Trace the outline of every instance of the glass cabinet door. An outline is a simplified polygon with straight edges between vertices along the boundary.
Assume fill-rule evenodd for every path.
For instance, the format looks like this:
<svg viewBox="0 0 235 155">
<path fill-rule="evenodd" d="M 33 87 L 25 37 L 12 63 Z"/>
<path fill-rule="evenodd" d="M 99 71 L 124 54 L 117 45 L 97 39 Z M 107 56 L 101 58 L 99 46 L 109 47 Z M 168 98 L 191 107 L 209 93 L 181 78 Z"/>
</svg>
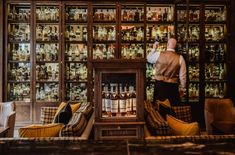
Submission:
<svg viewBox="0 0 235 155">
<path fill-rule="evenodd" d="M 65 7 L 66 12 L 65 13 L 66 18 L 65 21 L 65 36 L 64 40 L 65 44 L 64 63 L 65 61 L 64 70 L 64 82 L 65 88 L 64 93 L 64 100 L 71 102 L 87 102 L 87 86 L 88 70 L 87 66 L 88 54 L 88 6 L 84 4 L 85 5 L 72 5 L 66 4 Z"/>
<path fill-rule="evenodd" d="M 102 118 L 125 118 L 136 117 L 136 87 L 136 78 L 134 73 L 104 73 L 102 75 L 102 103 L 102 110 Z"/>
<path fill-rule="evenodd" d="M 145 51 L 144 44 L 144 6 L 142 5 L 137 5 L 123 4 L 121 7 L 121 59 L 143 59 L 145 55 L 144 54 L 144 49 Z"/>
<path fill-rule="evenodd" d="M 92 39 L 93 44 L 92 53 L 92 59 L 102 60 L 113 59 L 117 57 L 116 54 L 117 49 L 116 45 L 117 39 L 117 13 L 116 6 L 114 5 L 93 5 L 92 14 L 93 14 Z"/>
<path fill-rule="evenodd" d="M 26 3 L 20 4 L 9 3 L 7 6 L 7 14 L 6 21 L 7 19 L 6 46 L 6 51 L 7 49 L 6 58 L 7 63 L 6 67 L 7 75 L 6 74 L 7 84 L 7 96 L 6 100 L 11 101 L 16 101 L 31 102 L 31 85 L 30 81 L 31 77 L 31 57 L 30 59 L 31 49 L 30 39 L 31 33 L 30 29 L 31 22 L 30 24 L 31 11 L 30 4 Z"/>
<path fill-rule="evenodd" d="M 222 98 L 224 98 L 226 94 L 227 76 L 227 65 L 226 67 L 227 61 L 226 57 L 227 55 L 227 41 L 226 43 L 227 37 L 226 39 L 227 33 L 227 27 L 226 23 L 227 17 L 227 10 L 225 5 L 211 5 L 207 4 L 209 5 L 205 5 L 205 42 L 206 40 L 205 47 L 205 56 L 206 60 L 205 67 L 205 97 Z"/>
<path fill-rule="evenodd" d="M 60 21 L 60 8 L 58 5 L 36 4 L 36 19 L 35 36 L 36 34 L 35 43 L 36 63 L 35 67 L 36 89 L 35 87 L 36 96 L 36 102 L 56 102 L 60 100 L 60 96 L 59 92 L 60 88 L 60 60 L 61 55 L 60 54 L 60 27 L 59 23 Z"/>
</svg>

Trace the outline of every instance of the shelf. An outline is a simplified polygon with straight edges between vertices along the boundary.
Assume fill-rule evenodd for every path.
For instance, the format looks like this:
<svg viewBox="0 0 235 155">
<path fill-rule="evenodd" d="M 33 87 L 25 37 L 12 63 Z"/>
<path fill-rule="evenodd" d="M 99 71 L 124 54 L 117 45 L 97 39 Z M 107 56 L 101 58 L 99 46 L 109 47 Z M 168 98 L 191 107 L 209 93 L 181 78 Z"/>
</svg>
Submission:
<svg viewBox="0 0 235 155">
<path fill-rule="evenodd" d="M 103 24 L 101 25 L 106 24 L 116 24 L 116 20 L 112 21 L 99 21 L 93 20 L 93 24 Z"/>
<path fill-rule="evenodd" d="M 217 64 L 226 63 L 226 61 L 205 61 L 205 64 L 209 64 L 213 63 Z"/>
<path fill-rule="evenodd" d="M 58 41 L 60 40 L 56 41 L 42 41 L 36 40 L 36 43 L 42 43 L 51 44 L 49 43 L 54 44 L 58 43 L 57 44 L 60 42 Z"/>
<path fill-rule="evenodd" d="M 66 40 L 65 43 L 66 43 L 69 44 L 67 43 L 74 44 L 87 44 L 87 41 L 72 41 Z"/>
<path fill-rule="evenodd" d="M 188 63 L 191 64 L 200 63 L 199 60 L 189 60 Z"/>
<path fill-rule="evenodd" d="M 21 44 L 30 44 L 30 41 L 22 41 L 10 40 L 12 41 L 8 40 L 8 43 Z"/>
<path fill-rule="evenodd" d="M 127 43 L 128 44 L 144 44 L 144 41 L 127 41 L 121 40 L 122 45 L 123 44 Z"/>
<path fill-rule="evenodd" d="M 199 41 L 178 41 L 179 44 L 186 44 L 188 42 L 190 44 L 199 44 L 201 42 Z"/>
<path fill-rule="evenodd" d="M 88 21 L 78 21 L 66 20 L 65 23 L 68 24 L 80 24 L 84 25 L 87 24 Z"/>
<path fill-rule="evenodd" d="M 53 25 L 54 24 L 59 24 L 59 20 L 57 21 L 48 21 L 36 20 L 36 24 L 49 24 Z"/>
<path fill-rule="evenodd" d="M 226 83 L 228 81 L 226 80 L 222 80 L 221 78 L 221 80 L 207 79 L 206 78 L 205 83 Z M 210 81 L 209 82 L 209 80 L 210 80 Z"/>
<path fill-rule="evenodd" d="M 198 80 L 190 80 L 190 78 L 188 83 L 200 83 L 200 81 Z"/>
<path fill-rule="evenodd" d="M 51 63 L 59 63 L 59 61 L 36 61 L 36 63 L 40 64 Z"/>
<path fill-rule="evenodd" d="M 22 20 L 8 20 L 8 23 L 13 24 L 19 24 L 26 23 L 24 24 L 28 23 L 29 25 L 30 21 Z"/>
<path fill-rule="evenodd" d="M 210 41 L 206 40 L 205 43 L 206 44 L 223 44 L 221 43 L 225 44 L 226 42 L 224 39 L 223 40 L 215 41 Z"/>
<path fill-rule="evenodd" d="M 8 80 L 8 83 L 30 83 L 30 81 L 20 81 Z"/>
<path fill-rule="evenodd" d="M 113 41 L 93 41 L 94 44 L 112 44 L 116 43 L 116 40 L 111 40 Z"/>
<path fill-rule="evenodd" d="M 36 100 L 36 104 L 48 104 L 46 103 L 53 104 L 59 104 L 59 100 L 57 101 L 46 101 Z"/>
<path fill-rule="evenodd" d="M 30 63 L 30 61 L 20 61 L 12 60 L 8 60 L 8 63 Z"/>
<path fill-rule="evenodd" d="M 68 80 L 65 80 L 65 83 L 88 83 L 88 81 L 87 80 L 81 81 L 83 80 L 79 80 L 75 81 L 77 80 L 72 81 Z"/>
<path fill-rule="evenodd" d="M 189 24 L 194 25 L 199 25 L 201 23 L 198 21 L 190 21 Z M 188 22 L 184 21 L 177 21 L 177 24 L 186 24 Z"/>
<path fill-rule="evenodd" d="M 36 83 L 59 83 L 59 81 L 38 81 L 37 79 Z"/>
<path fill-rule="evenodd" d="M 143 21 L 121 21 L 121 24 L 139 24 L 137 25 L 142 24 L 145 22 Z"/>
<path fill-rule="evenodd" d="M 147 20 L 146 22 L 149 26 L 149 24 L 160 25 L 172 25 L 175 23 L 172 21 L 165 21 L 167 22 L 163 21 L 149 21 Z M 142 23 L 143 23 L 143 22 L 142 21 Z"/>
<path fill-rule="evenodd" d="M 146 42 L 147 44 L 151 44 L 155 43 L 155 41 L 151 41 L 147 40 Z M 160 41 L 159 44 L 167 44 L 167 41 Z"/>
<path fill-rule="evenodd" d="M 71 61 L 65 60 L 65 63 L 87 63 L 87 61 Z"/>
<path fill-rule="evenodd" d="M 226 24 L 228 22 L 224 21 L 205 21 L 205 24 L 221 24 L 219 25 L 223 24 Z"/>
</svg>

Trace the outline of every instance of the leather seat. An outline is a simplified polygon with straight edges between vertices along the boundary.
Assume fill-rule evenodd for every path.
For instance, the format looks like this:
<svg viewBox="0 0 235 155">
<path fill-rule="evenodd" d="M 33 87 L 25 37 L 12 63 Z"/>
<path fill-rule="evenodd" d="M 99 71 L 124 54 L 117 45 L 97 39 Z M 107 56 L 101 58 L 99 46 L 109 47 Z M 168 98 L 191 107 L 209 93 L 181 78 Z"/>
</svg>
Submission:
<svg viewBox="0 0 235 155">
<path fill-rule="evenodd" d="M 13 137 L 15 124 L 16 111 L 15 113 L 16 107 L 15 102 L 3 102 L 1 103 L 0 104 L 0 127 L 9 128 L 6 134 L 6 137 Z"/>
<path fill-rule="evenodd" d="M 206 129 L 208 134 L 234 134 L 235 132 L 235 108 L 233 103 L 231 99 L 206 99 L 205 102 L 205 106 L 204 110 L 205 118 Z"/>
</svg>

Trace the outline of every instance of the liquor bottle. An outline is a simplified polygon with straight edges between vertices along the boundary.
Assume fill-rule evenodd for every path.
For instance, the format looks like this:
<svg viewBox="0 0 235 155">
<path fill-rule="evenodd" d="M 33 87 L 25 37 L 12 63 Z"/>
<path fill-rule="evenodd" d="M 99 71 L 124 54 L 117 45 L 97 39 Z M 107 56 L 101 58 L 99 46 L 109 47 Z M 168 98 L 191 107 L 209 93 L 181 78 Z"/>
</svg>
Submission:
<svg viewBox="0 0 235 155">
<path fill-rule="evenodd" d="M 111 102 L 112 104 L 111 98 L 111 94 L 112 90 L 111 91 L 110 91 L 108 86 L 106 83 L 105 88 L 105 98 L 104 102 L 105 106 L 105 110 L 108 116 L 111 117 L 112 113 L 111 115 Z M 111 90 L 112 88 L 111 86 Z"/>
<path fill-rule="evenodd" d="M 130 90 L 130 86 L 127 91 L 127 89 L 128 85 L 125 86 L 126 98 L 126 108 L 127 116 L 131 115 L 131 106 L 132 100 Z"/>
<path fill-rule="evenodd" d="M 134 88 L 134 86 L 130 85 L 129 88 L 130 95 L 131 101 L 131 113 L 132 115 L 136 115 L 136 92 Z"/>
<path fill-rule="evenodd" d="M 121 116 L 125 116 L 127 111 L 126 110 L 126 99 L 127 101 L 126 94 L 126 87 L 125 87 L 123 92 L 123 88 L 122 84 L 119 84 L 119 109 Z"/>
<path fill-rule="evenodd" d="M 110 84 L 111 88 L 111 97 L 110 95 L 111 102 L 111 110 L 112 116 L 117 116 L 118 110 L 118 89 L 117 84 Z"/>
<path fill-rule="evenodd" d="M 105 99 L 106 93 L 105 86 L 106 85 L 102 84 L 102 103 L 101 101 L 102 107 L 102 115 L 106 115 L 106 111 L 105 102 L 106 97 Z"/>
</svg>

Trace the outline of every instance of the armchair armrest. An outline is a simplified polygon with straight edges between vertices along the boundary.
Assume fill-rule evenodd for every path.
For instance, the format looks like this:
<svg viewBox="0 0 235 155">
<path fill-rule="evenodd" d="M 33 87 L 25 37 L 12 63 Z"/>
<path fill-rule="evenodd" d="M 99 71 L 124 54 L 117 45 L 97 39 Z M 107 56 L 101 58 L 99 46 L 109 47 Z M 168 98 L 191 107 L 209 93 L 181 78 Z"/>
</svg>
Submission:
<svg viewBox="0 0 235 155">
<path fill-rule="evenodd" d="M 41 111 L 40 122 L 43 124 L 48 124 L 52 123 L 54 117 L 56 113 L 58 107 L 41 107 Z"/>
<path fill-rule="evenodd" d="M 7 116 L 6 120 L 4 124 L 6 124 L 3 126 L 7 128 L 8 127 L 10 128 L 7 130 L 6 137 L 13 137 L 14 133 L 15 122 L 16 112 L 14 111 L 10 113 L 9 116 Z"/>
</svg>

